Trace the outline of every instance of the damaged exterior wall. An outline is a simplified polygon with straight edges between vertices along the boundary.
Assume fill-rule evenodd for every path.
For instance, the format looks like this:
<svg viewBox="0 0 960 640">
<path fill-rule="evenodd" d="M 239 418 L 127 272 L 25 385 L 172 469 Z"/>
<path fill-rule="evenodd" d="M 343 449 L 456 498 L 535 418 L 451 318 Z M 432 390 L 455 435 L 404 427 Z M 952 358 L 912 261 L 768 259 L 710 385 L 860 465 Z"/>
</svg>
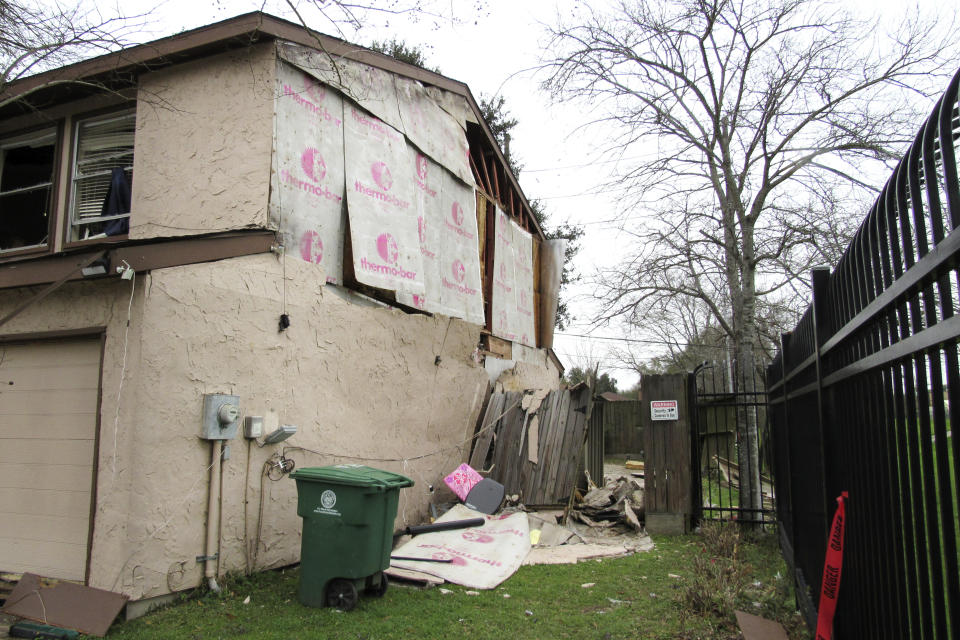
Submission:
<svg viewBox="0 0 960 640">
<path fill-rule="evenodd" d="M 203 393 L 238 394 L 243 414 L 265 416 L 265 432 L 277 424 L 297 424 L 299 432 L 285 443 L 261 448 L 240 436 L 230 441 L 230 459 L 223 462 L 219 572 L 241 572 L 297 563 L 300 549 L 295 483 L 286 476 L 264 477 L 264 462 L 284 448 L 299 467 L 358 461 L 411 476 L 418 485 L 402 491 L 397 525 L 422 522 L 430 497 L 426 484 L 435 483 L 465 458 L 487 385 L 486 373 L 473 357 L 480 329 L 459 320 L 410 314 L 376 305 L 357 305 L 317 280 L 312 266 L 286 257 L 286 309 L 293 323 L 283 334 L 275 330 L 284 299 L 284 265 L 271 254 L 155 271 L 138 279 L 127 349 L 127 366 L 116 433 L 116 466 L 114 471 L 114 426 L 129 283 L 70 284 L 18 317 L 10 333 L 106 326 L 95 516 L 89 585 L 123 592 L 137 600 L 199 585 L 204 569 L 194 558 L 203 555 L 210 443 L 199 438 Z M 0 314 L 17 304 L 21 296 L 4 296 Z M 401 461 L 437 451 L 443 452 L 417 460 Z"/>
<path fill-rule="evenodd" d="M 559 388 L 562 373 L 544 351 L 530 348 L 514 343 L 512 348 L 514 360 L 499 359 L 488 356 L 485 362 L 485 368 L 496 391 L 523 391 L 529 389 L 555 389 Z"/>
<path fill-rule="evenodd" d="M 269 196 L 273 106 L 276 67 L 274 45 L 266 43 L 176 66 L 142 76 L 138 95 L 130 237 L 136 239 L 177 236 L 245 228 L 267 228 L 267 204 Z"/>
<path fill-rule="evenodd" d="M 418 485 L 402 490 L 397 525 L 422 523 L 431 497 L 427 490 L 469 456 L 471 438 L 492 374 L 500 362 L 511 368 L 508 388 L 557 388 L 560 373 L 543 352 L 515 345 L 517 362 L 479 358 L 480 326 L 442 315 L 407 314 L 327 283 L 325 270 L 294 255 L 264 254 L 138 273 L 133 283 L 117 279 L 69 282 L 1 328 L 3 337 L 102 328 L 104 340 L 88 583 L 138 600 L 197 586 L 202 583 L 204 546 L 211 444 L 199 438 L 204 393 L 239 395 L 242 414 L 265 417 L 265 433 L 284 423 L 298 426 L 298 434 L 280 445 L 260 447 L 240 436 L 228 442 L 231 456 L 223 462 L 218 575 L 286 565 L 299 561 L 300 543 L 295 484 L 288 476 L 267 472 L 267 462 L 283 451 L 300 467 L 356 461 L 411 476 Z M 273 43 L 264 43 L 143 74 L 139 85 L 130 239 L 143 240 L 271 226 L 268 217 L 277 61 Z M 0 318 L 28 300 L 38 287 L 4 289 L 0 298 Z M 282 333 L 276 329 L 281 313 L 289 314 L 292 325 Z M 131 285 L 135 289 L 127 328 Z"/>
</svg>

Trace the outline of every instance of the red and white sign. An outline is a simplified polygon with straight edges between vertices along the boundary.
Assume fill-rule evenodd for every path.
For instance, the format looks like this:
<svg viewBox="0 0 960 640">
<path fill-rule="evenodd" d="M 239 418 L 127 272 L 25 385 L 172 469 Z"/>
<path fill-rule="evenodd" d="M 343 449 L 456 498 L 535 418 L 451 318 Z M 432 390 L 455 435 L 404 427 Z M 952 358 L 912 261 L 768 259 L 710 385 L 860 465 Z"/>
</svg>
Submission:
<svg viewBox="0 0 960 640">
<path fill-rule="evenodd" d="M 659 400 L 657 401 L 651 401 L 651 420 L 658 421 L 678 420 L 678 401 L 674 400 Z"/>
</svg>

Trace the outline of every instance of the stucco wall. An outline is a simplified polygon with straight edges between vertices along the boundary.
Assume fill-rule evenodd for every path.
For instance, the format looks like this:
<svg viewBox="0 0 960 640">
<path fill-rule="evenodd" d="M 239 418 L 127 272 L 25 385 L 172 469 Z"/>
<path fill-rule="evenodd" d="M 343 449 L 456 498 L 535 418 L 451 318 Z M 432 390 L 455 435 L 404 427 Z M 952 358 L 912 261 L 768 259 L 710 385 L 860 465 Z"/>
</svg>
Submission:
<svg viewBox="0 0 960 640">
<path fill-rule="evenodd" d="M 268 42 L 142 75 L 137 98 L 137 122 L 130 236 L 136 238 L 175 236 L 248 227 L 266 227 L 276 69 L 274 46 Z"/>
<path fill-rule="evenodd" d="M 123 572 L 136 565 L 145 567 L 143 590 L 134 584 L 131 596 L 150 596 L 165 592 L 172 563 L 183 562 L 185 587 L 199 583 L 202 568 L 193 559 L 202 552 L 210 444 L 197 439 L 203 393 L 223 392 L 238 395 L 244 414 L 265 416 L 269 422 L 298 425 L 298 433 L 283 444 L 260 448 L 241 438 L 231 441 L 231 457 L 223 466 L 221 571 L 278 566 L 298 561 L 300 519 L 296 516 L 295 482 L 284 476 L 275 481 L 263 476 L 264 462 L 285 447 L 303 447 L 287 451 L 298 467 L 357 461 L 411 475 L 418 486 L 402 491 L 398 524 L 422 522 L 430 497 L 426 484 L 438 482 L 467 455 L 468 445 L 458 446 L 471 435 L 486 388 L 486 376 L 472 356 L 479 337 L 477 328 L 460 321 L 405 314 L 395 309 L 351 303 L 319 284 L 318 268 L 296 259 L 286 259 L 286 292 L 283 279 L 284 265 L 272 254 L 156 271 L 148 278 L 143 319 L 143 342 L 138 410 L 143 428 L 138 431 L 136 474 L 145 480 L 131 509 L 130 535 L 136 555 Z M 285 295 L 292 326 L 284 332 L 276 330 Z M 440 450 L 444 453 L 404 463 L 400 461 Z M 170 527 L 154 535 L 157 523 L 169 520 Z M 115 567 L 99 578 L 104 580 L 117 571 Z"/>
<path fill-rule="evenodd" d="M 90 585 L 120 591 L 137 600 L 199 585 L 203 567 L 194 558 L 203 554 L 211 444 L 199 438 L 203 393 L 238 394 L 243 414 L 265 416 L 268 430 L 277 424 L 297 424 L 299 433 L 281 445 L 259 447 L 240 437 L 230 441 L 230 459 L 223 462 L 220 574 L 286 565 L 298 561 L 300 520 L 296 513 L 296 484 L 286 476 L 265 477 L 263 463 L 284 449 L 299 467 L 355 461 L 403 473 L 415 479 L 416 487 L 402 490 L 397 525 L 423 523 L 432 496 L 428 489 L 464 460 L 488 383 L 485 368 L 474 359 L 480 330 L 474 325 L 440 316 L 411 315 L 373 303 L 358 303 L 355 294 L 323 285 L 319 268 L 292 257 L 283 261 L 270 254 L 138 274 L 132 310 L 124 384 L 117 403 L 130 284 L 119 280 L 68 284 L 6 325 L 3 333 L 107 327 L 101 403 L 97 494 Z M 31 292 L 6 292 L 0 303 L 0 314 L 14 307 Z M 285 298 L 292 325 L 282 334 L 277 329 Z"/>
</svg>

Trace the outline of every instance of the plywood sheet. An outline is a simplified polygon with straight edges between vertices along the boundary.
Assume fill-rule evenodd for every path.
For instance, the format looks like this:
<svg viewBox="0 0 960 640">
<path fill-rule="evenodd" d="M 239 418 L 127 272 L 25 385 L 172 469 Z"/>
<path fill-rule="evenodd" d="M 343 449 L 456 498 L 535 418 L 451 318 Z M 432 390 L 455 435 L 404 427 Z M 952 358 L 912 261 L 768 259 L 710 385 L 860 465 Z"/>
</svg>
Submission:
<svg viewBox="0 0 960 640">
<path fill-rule="evenodd" d="M 87 634 L 103 637 L 127 601 L 125 595 L 62 581 L 47 587 L 44 580 L 35 574 L 25 573 L 6 602 L 3 612 L 54 626 L 77 630 Z"/>
</svg>

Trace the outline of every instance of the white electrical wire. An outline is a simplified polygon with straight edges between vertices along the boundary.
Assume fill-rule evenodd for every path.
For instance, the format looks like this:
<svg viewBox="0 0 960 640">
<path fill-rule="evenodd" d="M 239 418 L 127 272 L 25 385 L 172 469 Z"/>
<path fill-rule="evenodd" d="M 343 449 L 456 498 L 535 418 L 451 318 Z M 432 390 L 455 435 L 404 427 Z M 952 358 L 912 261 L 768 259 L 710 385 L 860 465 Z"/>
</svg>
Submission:
<svg viewBox="0 0 960 640">
<path fill-rule="evenodd" d="M 115 481 L 117 461 L 119 419 L 121 406 L 120 401 L 124 382 L 127 359 L 128 339 L 135 288 L 136 273 L 126 261 L 122 261 L 126 269 L 132 274 L 130 278 L 131 284 L 123 346 L 122 364 L 117 394 L 115 419 L 114 423 L 113 444 L 112 464 L 111 483 Z"/>
</svg>

